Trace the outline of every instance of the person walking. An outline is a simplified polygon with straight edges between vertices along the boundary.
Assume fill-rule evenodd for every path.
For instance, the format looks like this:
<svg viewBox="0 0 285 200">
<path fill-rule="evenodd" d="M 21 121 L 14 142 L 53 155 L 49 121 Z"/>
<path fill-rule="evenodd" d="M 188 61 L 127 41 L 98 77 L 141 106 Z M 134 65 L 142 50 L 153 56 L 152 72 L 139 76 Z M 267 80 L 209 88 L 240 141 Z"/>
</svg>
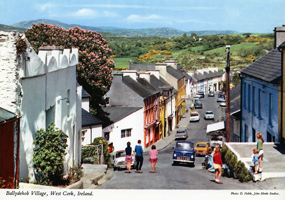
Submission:
<svg viewBox="0 0 285 200">
<path fill-rule="evenodd" d="M 259 131 L 256 135 L 257 139 L 258 139 L 257 144 L 257 148 L 259 152 L 258 157 L 259 167 L 258 172 L 261 173 L 262 171 L 262 163 L 264 155 L 263 146 L 264 140 L 261 133 Z"/>
<path fill-rule="evenodd" d="M 213 160 L 213 167 L 215 170 L 215 183 L 219 184 L 223 184 L 220 180 L 220 178 L 222 173 L 222 169 L 223 165 L 220 152 L 220 146 L 217 146 L 214 151 Z"/>
<path fill-rule="evenodd" d="M 259 152 L 257 148 L 254 148 L 253 150 L 252 165 L 254 168 L 254 173 L 252 174 L 256 175 L 258 172 L 258 162 L 259 164 L 258 160 L 258 156 Z"/>
<path fill-rule="evenodd" d="M 138 140 L 138 144 L 135 146 L 136 160 L 137 161 L 136 168 L 136 173 L 142 173 L 141 169 L 143 164 L 143 149 L 141 145 L 141 140 Z"/>
<path fill-rule="evenodd" d="M 153 144 L 149 153 L 150 159 L 149 157 L 149 161 L 151 164 L 152 169 L 151 173 L 156 173 L 156 169 L 157 157 L 158 153 L 156 149 L 156 146 L 154 145 Z"/>
<path fill-rule="evenodd" d="M 132 152 L 131 143 L 129 142 L 127 142 L 127 147 L 125 149 L 126 156 L 125 160 L 127 163 L 127 168 L 128 172 L 126 173 L 131 173 L 130 168 L 131 170 L 131 164 L 133 160 L 132 157 Z"/>
</svg>

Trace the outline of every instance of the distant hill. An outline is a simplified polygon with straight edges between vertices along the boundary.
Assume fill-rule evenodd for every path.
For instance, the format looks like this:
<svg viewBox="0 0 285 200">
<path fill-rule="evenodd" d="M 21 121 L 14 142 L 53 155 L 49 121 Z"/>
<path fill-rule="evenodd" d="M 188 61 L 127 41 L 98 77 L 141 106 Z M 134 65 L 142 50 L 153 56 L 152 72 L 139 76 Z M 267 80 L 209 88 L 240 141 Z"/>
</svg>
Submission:
<svg viewBox="0 0 285 200">
<path fill-rule="evenodd" d="M 220 31 L 213 30 L 197 31 L 193 31 L 187 32 L 179 30 L 172 28 L 157 28 L 135 29 L 118 28 L 114 27 L 96 27 L 86 26 L 74 24 L 68 24 L 60 22 L 55 20 L 40 19 L 38 20 L 25 21 L 14 24 L 13 26 L 25 29 L 31 28 L 33 24 L 37 24 L 41 23 L 50 24 L 67 29 L 74 27 L 79 27 L 83 29 L 101 33 L 106 33 L 117 34 L 123 36 L 130 37 L 134 36 L 149 37 L 153 36 L 166 37 L 180 36 L 185 33 L 190 36 L 192 32 L 198 35 L 206 35 L 227 34 L 237 34 L 238 32 L 230 30 Z"/>
<path fill-rule="evenodd" d="M 0 30 L 5 31 L 16 31 L 20 33 L 22 33 L 27 29 L 23 28 L 22 28 L 11 26 L 0 24 Z"/>
</svg>

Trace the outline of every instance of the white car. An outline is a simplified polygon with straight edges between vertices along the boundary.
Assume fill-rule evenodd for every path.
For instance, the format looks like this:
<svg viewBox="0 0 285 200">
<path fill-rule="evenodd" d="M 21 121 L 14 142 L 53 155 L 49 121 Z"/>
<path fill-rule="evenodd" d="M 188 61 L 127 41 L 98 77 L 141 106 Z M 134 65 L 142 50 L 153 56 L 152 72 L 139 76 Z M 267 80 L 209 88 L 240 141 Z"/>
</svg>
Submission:
<svg viewBox="0 0 285 200">
<path fill-rule="evenodd" d="M 214 119 L 214 115 L 213 111 L 206 111 L 204 115 L 204 119 L 206 120 L 211 119 L 213 120 Z"/>
<path fill-rule="evenodd" d="M 221 107 L 226 107 L 226 102 L 222 102 L 218 105 Z"/>
<path fill-rule="evenodd" d="M 196 111 L 192 111 L 190 114 L 190 122 L 195 122 L 200 121 L 200 116 L 198 112 Z"/>
<path fill-rule="evenodd" d="M 126 155 L 125 151 L 123 150 L 115 152 L 114 158 L 115 156 L 113 163 L 114 161 L 113 165 L 114 171 L 118 169 L 118 170 L 122 169 L 126 169 L 127 167 L 127 162 L 125 161 Z M 137 167 L 136 166 L 135 156 L 132 154 L 133 161 L 132 162 L 131 167 L 133 168 Z"/>
<path fill-rule="evenodd" d="M 225 99 L 222 97 L 218 97 L 217 100 L 217 102 L 225 102 Z"/>
</svg>

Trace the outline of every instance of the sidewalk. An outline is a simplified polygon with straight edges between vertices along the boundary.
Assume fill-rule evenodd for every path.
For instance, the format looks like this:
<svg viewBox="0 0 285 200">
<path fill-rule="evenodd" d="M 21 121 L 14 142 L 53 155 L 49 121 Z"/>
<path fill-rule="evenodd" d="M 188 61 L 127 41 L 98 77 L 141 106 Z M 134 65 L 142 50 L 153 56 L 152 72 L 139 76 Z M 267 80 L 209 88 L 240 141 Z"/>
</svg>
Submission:
<svg viewBox="0 0 285 200">
<path fill-rule="evenodd" d="M 285 148 L 284 144 L 283 147 L 280 145 L 272 143 L 266 143 L 266 141 L 263 145 L 264 149 L 264 156 L 262 164 L 262 180 L 264 180 L 270 178 L 285 177 Z M 256 147 L 256 143 L 227 143 L 227 146 L 237 155 L 238 159 L 239 160 L 243 161 L 248 169 L 249 169 L 251 164 L 252 158 L 252 150 Z"/>
</svg>

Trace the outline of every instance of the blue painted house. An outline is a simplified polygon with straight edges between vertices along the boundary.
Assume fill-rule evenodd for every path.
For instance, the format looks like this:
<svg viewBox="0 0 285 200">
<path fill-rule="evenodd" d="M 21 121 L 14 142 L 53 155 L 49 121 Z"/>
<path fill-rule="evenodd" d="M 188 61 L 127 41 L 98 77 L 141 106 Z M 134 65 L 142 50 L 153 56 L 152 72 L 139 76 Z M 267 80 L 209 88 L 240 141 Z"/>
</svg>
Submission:
<svg viewBox="0 0 285 200">
<path fill-rule="evenodd" d="M 241 142 L 256 142 L 256 133 L 260 132 L 266 142 L 278 142 L 279 127 L 278 123 L 279 117 L 279 90 L 281 82 L 281 53 L 277 49 L 273 49 L 261 58 L 248 66 L 241 71 L 241 138 Z"/>
</svg>

